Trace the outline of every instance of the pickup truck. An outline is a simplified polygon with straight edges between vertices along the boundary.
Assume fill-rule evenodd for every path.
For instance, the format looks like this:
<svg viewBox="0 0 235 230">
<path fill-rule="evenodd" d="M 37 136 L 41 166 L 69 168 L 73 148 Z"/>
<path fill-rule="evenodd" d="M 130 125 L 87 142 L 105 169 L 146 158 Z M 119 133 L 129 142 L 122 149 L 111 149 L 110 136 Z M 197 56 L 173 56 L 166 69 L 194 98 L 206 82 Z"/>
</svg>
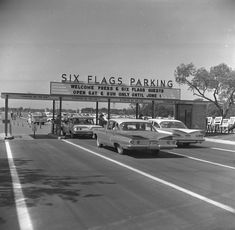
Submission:
<svg viewBox="0 0 235 230">
<path fill-rule="evenodd" d="M 110 119 L 107 124 L 104 128 L 94 130 L 94 135 L 97 141 L 97 147 L 107 146 L 114 147 L 119 154 L 124 154 L 128 150 L 147 150 L 152 152 L 157 153 L 162 149 L 171 149 L 177 147 L 176 142 L 173 138 L 172 133 L 165 131 L 157 130 L 153 127 L 151 123 L 145 120 L 139 119 L 134 119 L 119 118 L 115 119 Z"/>
</svg>

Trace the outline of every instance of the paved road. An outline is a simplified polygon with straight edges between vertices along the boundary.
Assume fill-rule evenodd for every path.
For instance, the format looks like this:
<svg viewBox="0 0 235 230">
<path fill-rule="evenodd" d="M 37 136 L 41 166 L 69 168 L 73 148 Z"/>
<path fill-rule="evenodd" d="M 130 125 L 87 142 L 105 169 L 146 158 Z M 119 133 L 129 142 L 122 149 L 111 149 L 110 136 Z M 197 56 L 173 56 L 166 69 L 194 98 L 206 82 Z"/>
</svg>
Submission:
<svg viewBox="0 0 235 230">
<path fill-rule="evenodd" d="M 132 152 L 127 155 L 120 156 L 111 149 L 104 148 L 98 149 L 94 139 L 68 139 L 64 140 L 52 139 L 43 139 L 42 135 L 40 139 L 15 138 L 14 140 L 0 142 L 0 175 L 1 185 L 0 208 L 0 230 L 32 229 L 37 230 L 45 229 L 49 230 L 86 229 L 136 229 L 186 230 L 191 229 L 203 230 L 214 229 L 234 230 L 235 222 L 235 145 L 208 142 L 187 148 L 179 148 L 166 152 L 162 152 L 158 155 Z"/>
</svg>

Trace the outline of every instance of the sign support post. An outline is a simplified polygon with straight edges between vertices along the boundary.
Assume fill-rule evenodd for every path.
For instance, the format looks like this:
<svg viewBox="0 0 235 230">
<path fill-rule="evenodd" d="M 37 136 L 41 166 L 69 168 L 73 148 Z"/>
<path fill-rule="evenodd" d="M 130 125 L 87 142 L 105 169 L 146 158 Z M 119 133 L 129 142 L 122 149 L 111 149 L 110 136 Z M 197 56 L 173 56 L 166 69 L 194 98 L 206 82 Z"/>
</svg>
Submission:
<svg viewBox="0 0 235 230">
<path fill-rule="evenodd" d="M 61 121 L 62 107 L 62 97 L 59 97 L 59 128 L 58 132 L 59 131 L 58 135 L 60 138 L 61 134 Z"/>
<path fill-rule="evenodd" d="M 98 101 L 96 101 L 96 125 L 98 125 Z"/>
<path fill-rule="evenodd" d="M 5 138 L 7 138 L 8 134 L 8 95 L 6 95 L 5 102 Z"/>
<path fill-rule="evenodd" d="M 139 103 L 136 103 L 136 119 L 138 119 L 139 113 Z"/>
<path fill-rule="evenodd" d="M 53 111 L 52 124 L 52 134 L 54 134 L 55 126 L 55 122 L 54 124 L 55 118 L 55 100 L 53 100 Z"/>
<path fill-rule="evenodd" d="M 108 98 L 108 121 L 110 118 L 110 98 Z"/>
<path fill-rule="evenodd" d="M 155 116 L 155 104 L 153 99 L 152 101 L 152 117 L 154 120 Z"/>
</svg>

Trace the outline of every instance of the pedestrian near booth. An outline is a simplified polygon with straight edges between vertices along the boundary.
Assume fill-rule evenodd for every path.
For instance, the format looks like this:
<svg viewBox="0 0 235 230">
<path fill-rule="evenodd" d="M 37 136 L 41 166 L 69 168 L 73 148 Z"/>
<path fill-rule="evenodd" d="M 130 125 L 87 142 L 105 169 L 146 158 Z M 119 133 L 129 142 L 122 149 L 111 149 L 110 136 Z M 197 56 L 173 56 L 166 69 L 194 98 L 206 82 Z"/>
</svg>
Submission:
<svg viewBox="0 0 235 230">
<path fill-rule="evenodd" d="M 104 118 L 104 114 L 100 114 L 99 119 L 99 125 L 103 127 L 107 124 L 107 122 Z"/>
<path fill-rule="evenodd" d="M 32 116 L 31 112 L 29 112 L 27 121 L 29 126 L 30 128 L 32 124 Z"/>
</svg>

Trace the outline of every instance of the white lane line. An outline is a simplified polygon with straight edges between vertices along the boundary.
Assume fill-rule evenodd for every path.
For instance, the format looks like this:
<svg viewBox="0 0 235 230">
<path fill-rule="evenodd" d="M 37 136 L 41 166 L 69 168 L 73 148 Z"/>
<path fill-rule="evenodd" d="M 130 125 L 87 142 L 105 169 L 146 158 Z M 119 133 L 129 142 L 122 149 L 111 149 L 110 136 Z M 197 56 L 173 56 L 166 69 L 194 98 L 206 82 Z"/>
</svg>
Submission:
<svg viewBox="0 0 235 230">
<path fill-rule="evenodd" d="M 218 163 L 210 161 L 205 160 L 198 158 L 192 157 L 182 154 L 171 151 L 166 151 L 168 152 L 175 155 L 182 156 L 186 158 L 191 159 L 197 161 L 198 161 L 209 164 L 218 166 L 231 169 L 235 170 L 235 167 L 231 166 Z"/>
<path fill-rule="evenodd" d="M 218 143 L 224 144 L 235 145 L 235 141 L 226 140 L 214 139 L 209 138 L 205 138 L 206 141 Z"/>
<path fill-rule="evenodd" d="M 148 178 L 165 185 L 174 189 L 180 191 L 184 193 L 200 200 L 208 203 L 222 209 L 232 213 L 235 213 L 235 209 L 229 206 L 213 200 L 201 195 L 191 191 L 172 183 L 159 178 L 152 175 L 144 172 L 133 167 L 120 162 L 107 157 L 93 151 L 71 142 L 66 140 L 61 140 L 63 141 L 74 146 L 90 153 L 94 155 L 104 159 L 118 165 L 137 173 Z"/>
<path fill-rule="evenodd" d="M 235 154 L 235 150 L 225 149 L 221 148 L 211 147 L 211 149 L 217 150 L 230 152 L 234 152 Z"/>
<path fill-rule="evenodd" d="M 7 141 L 5 141 L 6 148 L 7 154 L 10 170 L 12 180 L 14 195 L 18 220 L 20 227 L 21 230 L 33 230 L 33 228 L 29 213 L 26 205 L 24 196 L 22 190 L 22 189 L 18 175 L 14 162 L 12 153 L 9 142 Z"/>
</svg>

